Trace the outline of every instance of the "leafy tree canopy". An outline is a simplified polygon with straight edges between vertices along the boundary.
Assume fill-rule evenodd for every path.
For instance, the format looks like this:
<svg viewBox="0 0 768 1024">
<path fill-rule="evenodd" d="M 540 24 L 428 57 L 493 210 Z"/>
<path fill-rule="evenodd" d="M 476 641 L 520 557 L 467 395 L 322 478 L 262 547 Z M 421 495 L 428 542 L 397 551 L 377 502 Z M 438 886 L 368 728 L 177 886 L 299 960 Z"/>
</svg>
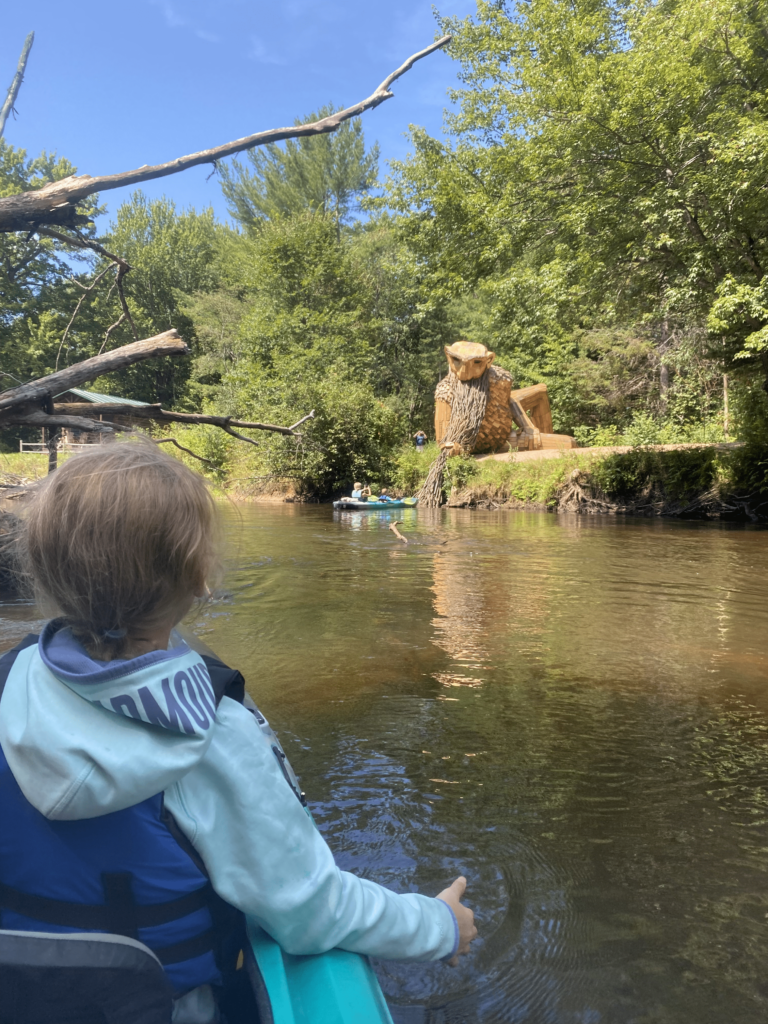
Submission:
<svg viewBox="0 0 768 1024">
<path fill-rule="evenodd" d="M 236 159 L 220 167 L 222 189 L 233 217 L 245 227 L 252 228 L 268 220 L 309 211 L 331 217 L 337 225 L 347 223 L 356 209 L 356 203 L 375 183 L 378 168 L 379 148 L 376 144 L 366 151 L 361 120 L 357 119 L 342 123 L 335 133 L 289 141 L 282 145 L 274 144 L 248 151 L 246 165 Z M 322 119 L 340 109 L 329 104 L 293 123 L 300 124 Z"/>
<path fill-rule="evenodd" d="M 631 328 L 656 344 L 659 365 L 677 341 L 696 336 L 705 345 L 704 327 L 709 320 L 711 353 L 726 368 L 760 371 L 766 320 L 761 284 L 768 247 L 766 86 L 768 82 L 768 21 L 764 4 L 726 0 L 667 0 L 618 4 L 610 0 L 542 0 L 536 4 L 478 1 L 477 17 L 441 22 L 455 36 L 450 52 L 460 62 L 463 87 L 454 94 L 459 109 L 447 118 L 456 142 L 445 145 L 414 129 L 414 158 L 396 165 L 388 189 L 389 204 L 402 214 L 410 244 L 431 269 L 434 285 L 449 294 L 475 297 L 475 323 L 515 366 L 522 377 L 542 376 L 564 395 L 573 382 L 570 367 L 585 332 Z"/>
<path fill-rule="evenodd" d="M 79 267 L 88 268 L 92 261 L 76 253 L 64 252 L 65 247 L 53 239 L 36 237 L 29 238 L 26 233 L 0 234 L 0 349 L 2 356 L 0 387 L 12 386 L 15 378 L 25 381 L 54 370 L 60 338 L 66 324 L 59 312 L 69 303 L 74 307 L 77 289 L 71 279 Z M 35 158 L 28 158 L 25 150 L 15 148 L 0 137 L 0 196 L 12 195 L 74 174 L 77 170 L 70 162 L 53 154 L 44 153 Z M 95 198 L 87 204 L 87 209 L 93 216 L 98 209 Z"/>
</svg>

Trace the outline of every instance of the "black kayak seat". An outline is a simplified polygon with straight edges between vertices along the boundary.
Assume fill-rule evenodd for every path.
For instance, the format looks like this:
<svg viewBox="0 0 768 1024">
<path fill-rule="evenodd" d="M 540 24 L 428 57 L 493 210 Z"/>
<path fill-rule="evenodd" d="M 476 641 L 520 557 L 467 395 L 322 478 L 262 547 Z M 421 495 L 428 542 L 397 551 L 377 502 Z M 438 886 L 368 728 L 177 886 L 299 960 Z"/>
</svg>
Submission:
<svg viewBox="0 0 768 1024">
<path fill-rule="evenodd" d="M 0 930 L 0 1024 L 171 1024 L 173 992 L 160 962 L 151 950 L 141 942 L 119 935 L 100 933 L 54 933 Z"/>
</svg>

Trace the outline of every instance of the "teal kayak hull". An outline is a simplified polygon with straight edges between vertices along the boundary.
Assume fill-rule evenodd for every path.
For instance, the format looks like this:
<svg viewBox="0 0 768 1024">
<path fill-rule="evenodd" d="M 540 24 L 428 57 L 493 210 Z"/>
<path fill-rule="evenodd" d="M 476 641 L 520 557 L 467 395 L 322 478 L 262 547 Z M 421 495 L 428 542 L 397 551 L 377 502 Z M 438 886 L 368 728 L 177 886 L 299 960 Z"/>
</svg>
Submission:
<svg viewBox="0 0 768 1024">
<path fill-rule="evenodd" d="M 274 1024 L 392 1024 L 392 1019 L 377 979 L 367 959 L 357 954 L 335 949 L 316 956 L 297 956 L 286 953 L 255 921 L 248 920 L 247 929 L 252 951 L 268 994 Z"/>
<path fill-rule="evenodd" d="M 334 509 L 362 511 L 369 511 L 402 508 L 411 508 L 415 507 L 417 503 L 416 499 L 395 500 L 387 502 L 368 501 L 366 502 L 344 498 L 333 502 Z"/>
<path fill-rule="evenodd" d="M 265 990 L 272 1016 L 264 1015 L 269 1024 L 394 1024 L 378 981 L 366 957 L 353 953 L 336 949 L 315 956 L 297 956 L 286 953 L 253 919 L 246 918 L 249 945 Z M 174 645 L 183 640 L 201 655 L 217 656 L 204 642 L 187 630 L 174 630 L 172 637 Z M 249 697 L 245 703 L 255 707 Z M 381 503 L 384 508 L 395 503 Z"/>
</svg>

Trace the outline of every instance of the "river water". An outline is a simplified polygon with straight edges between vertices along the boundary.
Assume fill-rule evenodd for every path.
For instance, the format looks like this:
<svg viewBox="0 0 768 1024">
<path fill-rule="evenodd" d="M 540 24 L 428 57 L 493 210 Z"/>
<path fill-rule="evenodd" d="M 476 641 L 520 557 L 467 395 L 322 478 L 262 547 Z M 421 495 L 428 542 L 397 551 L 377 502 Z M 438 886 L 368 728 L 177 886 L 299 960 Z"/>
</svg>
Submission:
<svg viewBox="0 0 768 1024">
<path fill-rule="evenodd" d="M 329 506 L 275 505 L 228 508 L 229 569 L 216 601 L 198 614 L 191 627 L 221 656 L 244 672 L 252 695 L 278 731 L 340 866 L 402 891 L 435 893 L 463 872 L 482 936 L 460 966 L 375 964 L 397 1024 L 764 1024 L 768 1015 L 768 530 L 707 524 L 459 510 L 334 513 Z M 4 605 L 0 647 L 7 647 L 35 623 L 31 607 Z M 406 546 L 387 527 L 399 518 Z"/>
</svg>

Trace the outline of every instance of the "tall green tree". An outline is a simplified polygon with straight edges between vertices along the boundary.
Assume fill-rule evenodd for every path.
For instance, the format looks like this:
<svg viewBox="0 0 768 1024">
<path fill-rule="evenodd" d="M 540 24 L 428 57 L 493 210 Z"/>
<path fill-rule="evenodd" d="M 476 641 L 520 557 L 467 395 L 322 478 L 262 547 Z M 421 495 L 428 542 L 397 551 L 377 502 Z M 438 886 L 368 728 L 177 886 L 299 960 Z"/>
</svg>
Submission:
<svg viewBox="0 0 768 1024">
<path fill-rule="evenodd" d="M 306 213 L 265 223 L 261 230 L 237 241 L 229 250 L 230 286 L 193 296 L 184 309 L 194 320 L 199 352 L 189 389 L 223 413 L 276 422 L 293 422 L 315 407 L 317 418 L 305 427 L 301 445 L 275 437 L 265 438 L 258 453 L 249 452 L 253 473 L 295 477 L 325 495 L 357 474 L 385 482 L 394 447 L 420 427 L 428 429 L 432 415 L 434 387 L 444 364 L 443 345 L 456 337 L 444 304 L 424 290 L 422 272 L 389 218 L 377 218 L 338 234 L 333 220 Z"/>
<path fill-rule="evenodd" d="M 405 214 L 413 248 L 433 267 L 435 285 L 455 294 L 475 293 L 484 305 L 483 327 L 517 363 L 522 375 L 535 372 L 567 392 L 569 360 L 579 357 L 583 332 L 631 326 L 656 344 L 658 369 L 676 339 L 702 337 L 709 322 L 713 352 L 724 368 L 764 374 L 762 327 L 768 324 L 761 289 L 768 248 L 768 216 L 764 200 L 768 153 L 766 40 L 768 35 L 765 4 L 748 0 L 642 0 L 619 5 L 610 0 L 542 0 L 536 4 L 478 0 L 477 17 L 442 22 L 454 36 L 450 52 L 460 64 L 463 87 L 454 94 L 459 109 L 447 120 L 457 142 L 446 146 L 416 131 L 414 159 L 397 166 L 389 187 L 390 203 Z"/>
<path fill-rule="evenodd" d="M 252 228 L 268 220 L 308 211 L 331 217 L 337 226 L 349 222 L 360 199 L 375 184 L 378 168 L 379 148 L 377 143 L 366 151 L 361 120 L 345 121 L 333 134 L 289 140 L 284 145 L 272 144 L 248 151 L 246 165 L 236 159 L 220 167 L 222 190 L 234 218 L 245 227 Z M 318 120 L 335 112 L 337 108 L 329 104 L 303 118 L 296 119 L 295 125 Z"/>
<path fill-rule="evenodd" d="M 60 341 L 70 315 L 78 300 L 79 290 L 72 280 L 78 277 L 78 267 L 86 275 L 95 261 L 88 256 L 66 253 L 59 242 L 22 232 L 0 234 L 0 369 L 6 376 L 0 377 L 0 388 L 13 386 L 14 380 L 26 381 L 52 371 L 55 367 Z M 0 197 L 39 187 L 77 172 L 68 160 L 46 153 L 30 159 L 24 149 L 16 149 L 0 138 Z M 80 338 L 74 343 L 78 359 L 93 354 L 86 338 Z M 85 206 L 92 215 L 97 209 L 95 199 Z"/>
<path fill-rule="evenodd" d="M 195 353 L 197 345 L 194 321 L 184 312 L 183 306 L 189 295 L 208 292 L 219 285 L 221 276 L 221 253 L 233 233 L 225 226 L 216 223 L 212 210 L 179 212 L 172 201 L 164 197 L 153 201 L 137 190 L 119 209 L 104 240 L 105 247 L 125 259 L 132 268 L 123 280 L 126 301 L 139 338 L 176 328 Z M 190 360 L 165 360 L 157 365 L 137 364 L 108 378 L 99 386 L 124 396 L 176 406 L 184 399 L 191 368 Z M 114 289 L 107 280 L 77 322 L 78 330 L 90 332 L 102 342 L 109 327 L 120 320 L 121 307 Z M 126 318 L 109 335 L 109 348 L 133 341 L 133 329 Z M 97 270 L 108 265 L 102 261 Z"/>
</svg>

